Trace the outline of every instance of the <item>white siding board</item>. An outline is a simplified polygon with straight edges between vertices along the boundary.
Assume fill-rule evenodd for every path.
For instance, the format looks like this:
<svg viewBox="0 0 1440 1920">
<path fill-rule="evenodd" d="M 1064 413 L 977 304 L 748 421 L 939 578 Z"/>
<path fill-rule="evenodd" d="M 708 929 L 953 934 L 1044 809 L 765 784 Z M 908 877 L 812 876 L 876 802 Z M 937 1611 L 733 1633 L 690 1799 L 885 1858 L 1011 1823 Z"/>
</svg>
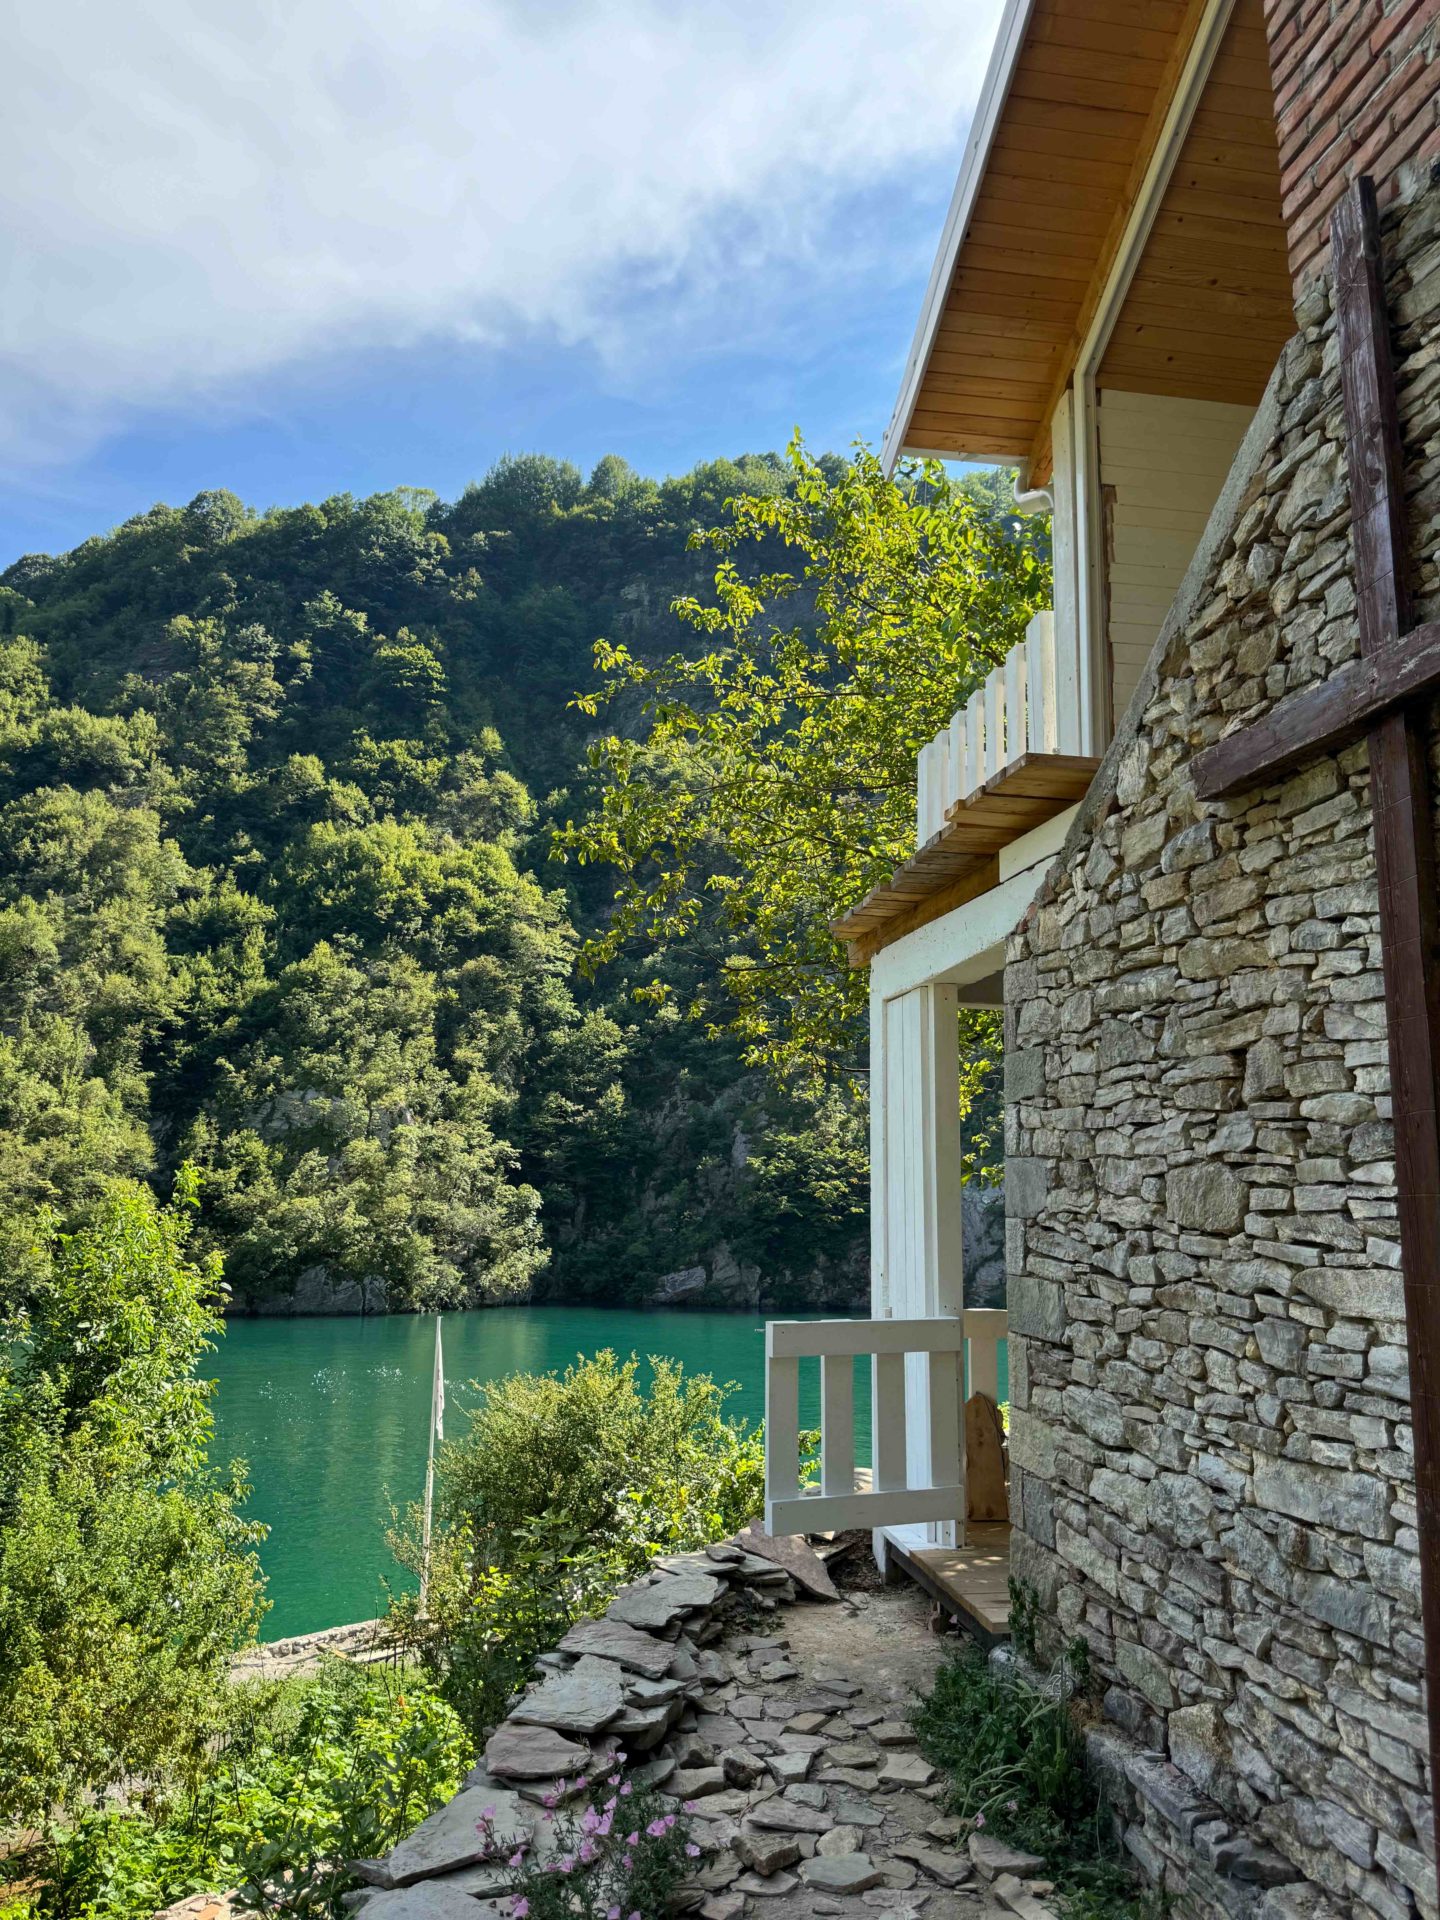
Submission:
<svg viewBox="0 0 1440 1920">
<path fill-rule="evenodd" d="M 1099 396 L 1100 481 L 1109 494 L 1108 634 L 1115 715 L 1124 712 L 1253 414 L 1247 407 L 1104 390 Z"/>
</svg>

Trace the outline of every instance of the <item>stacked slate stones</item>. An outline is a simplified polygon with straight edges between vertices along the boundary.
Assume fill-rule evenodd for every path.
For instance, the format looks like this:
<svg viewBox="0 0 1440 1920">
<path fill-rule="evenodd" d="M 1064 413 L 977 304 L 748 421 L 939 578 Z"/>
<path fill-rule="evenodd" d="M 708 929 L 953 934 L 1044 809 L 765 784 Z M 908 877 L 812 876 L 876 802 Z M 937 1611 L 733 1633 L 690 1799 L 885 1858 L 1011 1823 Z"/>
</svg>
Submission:
<svg viewBox="0 0 1440 1920">
<path fill-rule="evenodd" d="M 369 1887 L 347 1899 L 370 1920 L 509 1920 L 507 1856 L 522 1842 L 541 1866 L 560 1851 L 544 1810 L 578 1778 L 613 1770 L 621 1753 L 631 1779 L 693 1806 L 692 1828 L 704 1862 L 675 1905 L 706 1920 L 737 1920 L 746 1913 L 836 1915 L 863 1908 L 895 1917 L 1010 1914 L 1049 1920 L 1019 1876 L 1034 1876 L 1043 1864 L 976 1833 L 961 1852 L 961 1822 L 936 1815 L 942 1784 L 918 1752 L 898 1696 L 868 1693 L 862 1680 L 824 1668 L 802 1675 L 779 1632 L 755 1632 L 756 1614 L 775 1614 L 802 1589 L 809 1598 L 840 1600 L 823 1564 L 801 1541 L 745 1534 L 758 1553 L 733 1541 L 657 1561 L 648 1577 L 619 1593 L 603 1618 L 578 1623 L 537 1665 L 537 1679 L 514 1704 L 457 1796 L 381 1860 L 355 1863 Z"/>
</svg>

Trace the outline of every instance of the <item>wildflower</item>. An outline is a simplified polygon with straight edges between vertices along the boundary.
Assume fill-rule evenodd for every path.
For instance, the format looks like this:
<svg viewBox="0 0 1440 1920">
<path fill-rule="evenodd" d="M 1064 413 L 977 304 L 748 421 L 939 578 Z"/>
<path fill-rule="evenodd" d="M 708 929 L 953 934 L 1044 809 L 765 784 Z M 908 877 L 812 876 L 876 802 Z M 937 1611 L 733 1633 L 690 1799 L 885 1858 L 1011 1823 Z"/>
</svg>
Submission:
<svg viewBox="0 0 1440 1920">
<path fill-rule="evenodd" d="M 558 1804 L 559 1796 L 558 1791 L 552 1790 L 545 1793 L 542 1797 L 542 1805 L 546 1808 L 552 1809 Z"/>
<path fill-rule="evenodd" d="M 696 1812 L 696 1802 L 692 1800 L 688 1800 L 682 1803 L 682 1810 L 688 1814 Z"/>
<path fill-rule="evenodd" d="M 580 1824 L 583 1832 L 587 1834 L 592 1834 L 598 1826 L 600 1817 L 593 1807 L 587 1807 L 582 1816 Z"/>
<path fill-rule="evenodd" d="M 530 1903 L 524 1895 L 516 1895 L 512 1904 L 512 1912 L 513 1920 L 523 1920 L 530 1914 Z"/>
<path fill-rule="evenodd" d="M 494 1822 L 497 1812 L 496 1807 L 492 1804 L 482 1809 L 480 1818 L 482 1825 L 489 1826 Z"/>
<path fill-rule="evenodd" d="M 667 1830 L 667 1824 L 664 1818 L 658 1817 L 648 1824 L 645 1830 L 648 1836 L 656 1839 L 663 1837 Z"/>
<path fill-rule="evenodd" d="M 986 1823 L 984 1814 L 981 1812 L 974 1815 L 974 1825 L 977 1830 L 984 1828 Z"/>
<path fill-rule="evenodd" d="M 621 1920 L 621 1911 L 619 1905 L 615 1904 L 607 1909 L 605 1920 Z"/>
<path fill-rule="evenodd" d="M 633 1791 L 633 1783 L 627 1780 L 620 1787 L 619 1792 L 621 1797 L 628 1797 Z"/>
<path fill-rule="evenodd" d="M 638 1829 L 627 1835 L 624 1843 L 626 1847 L 632 1849 L 638 1845 L 639 1836 Z"/>
<path fill-rule="evenodd" d="M 574 1787 L 576 1791 L 583 1791 L 589 1784 L 587 1776 L 583 1775 L 577 1775 L 574 1782 Z"/>
<path fill-rule="evenodd" d="M 524 1848 L 522 1844 L 510 1857 L 507 1864 L 512 1869 L 522 1867 L 524 1863 Z"/>
<path fill-rule="evenodd" d="M 608 1776 L 607 1783 L 611 1786 L 618 1786 L 620 1782 L 620 1775 L 618 1771 Z M 618 1907 L 615 1911 L 618 1920 Z"/>
<path fill-rule="evenodd" d="M 1013 1814 L 1018 1812 L 1018 1803 L 1014 1798 L 1005 1803 L 1007 1811 Z"/>
<path fill-rule="evenodd" d="M 592 1838 L 588 1836 L 582 1840 L 577 1856 L 580 1863 L 588 1865 L 597 1857 L 598 1850 Z"/>
<path fill-rule="evenodd" d="M 568 1875 L 573 1872 L 576 1863 L 574 1855 L 564 1855 L 558 1863 L 558 1870 L 561 1874 Z"/>
<path fill-rule="evenodd" d="M 687 1842 L 685 1848 L 686 1855 L 691 1858 L 696 1858 L 700 1857 L 701 1850 L 699 1846 L 692 1842 Z"/>
</svg>

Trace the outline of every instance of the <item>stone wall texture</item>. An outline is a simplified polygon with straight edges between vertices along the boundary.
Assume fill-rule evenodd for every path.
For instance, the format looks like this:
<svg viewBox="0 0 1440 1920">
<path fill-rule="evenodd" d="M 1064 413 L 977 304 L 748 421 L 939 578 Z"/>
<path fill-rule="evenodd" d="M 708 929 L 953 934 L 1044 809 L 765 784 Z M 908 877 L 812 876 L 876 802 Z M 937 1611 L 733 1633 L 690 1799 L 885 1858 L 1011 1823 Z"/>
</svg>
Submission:
<svg viewBox="0 0 1440 1920">
<path fill-rule="evenodd" d="M 1010 947 L 1006 976 L 1008 1176 L 1027 1201 L 1007 1221 L 1015 1571 L 1042 1594 L 1049 1653 L 1078 1634 L 1088 1643 L 1108 1722 L 1092 1743 L 1122 1789 L 1132 1851 L 1189 1915 L 1432 1915 L 1436 1913 L 1405 1337 L 1395 1205 L 1383 997 L 1364 744 L 1233 803 L 1198 803 L 1188 769 L 1196 751 L 1356 653 L 1346 460 L 1333 320 L 1325 280 L 1314 285 L 1139 689 L 1063 851 Z M 1397 353 L 1419 618 L 1440 614 L 1440 187 L 1427 186 L 1386 214 L 1387 271 Z"/>
<path fill-rule="evenodd" d="M 1282 200 L 1292 274 L 1301 292 L 1320 269 L 1327 252 L 1329 215 L 1347 182 L 1365 172 L 1375 178 L 1382 206 L 1403 192 L 1417 169 L 1440 151 L 1440 0 L 1263 0 L 1280 146 Z"/>
</svg>

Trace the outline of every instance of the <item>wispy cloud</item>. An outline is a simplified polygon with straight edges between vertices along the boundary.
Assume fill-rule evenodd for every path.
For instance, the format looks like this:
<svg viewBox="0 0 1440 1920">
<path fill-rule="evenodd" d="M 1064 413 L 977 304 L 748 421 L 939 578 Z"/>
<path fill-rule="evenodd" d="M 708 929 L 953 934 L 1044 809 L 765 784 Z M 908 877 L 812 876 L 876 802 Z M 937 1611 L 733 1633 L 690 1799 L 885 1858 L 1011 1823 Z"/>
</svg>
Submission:
<svg viewBox="0 0 1440 1920">
<path fill-rule="evenodd" d="M 836 211 L 957 144 L 971 112 L 1000 0 L 575 0 L 90 0 L 40 0 L 12 35 L 0 145 L 0 208 L 6 264 L 0 295 L 0 453 L 21 466 L 74 454 L 137 409 L 180 405 L 243 406 L 249 383 L 298 362 L 444 337 L 507 346 L 538 334 L 595 347 L 623 374 L 635 374 L 666 329 L 702 352 L 705 327 L 724 326 L 737 283 L 797 269 L 843 281 L 859 267 L 885 272 L 884 221 L 866 219 L 850 260 Z"/>
</svg>

